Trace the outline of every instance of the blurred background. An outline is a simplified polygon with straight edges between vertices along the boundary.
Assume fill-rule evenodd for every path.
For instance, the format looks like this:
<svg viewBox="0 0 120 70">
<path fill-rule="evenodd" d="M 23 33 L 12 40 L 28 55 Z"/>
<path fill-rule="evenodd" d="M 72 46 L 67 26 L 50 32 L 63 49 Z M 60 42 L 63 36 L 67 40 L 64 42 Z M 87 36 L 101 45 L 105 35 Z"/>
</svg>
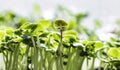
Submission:
<svg viewBox="0 0 120 70">
<path fill-rule="evenodd" d="M 40 9 L 44 15 L 44 17 L 46 17 L 48 19 L 52 18 L 53 14 L 54 14 L 55 8 L 57 8 L 58 5 L 61 5 L 69 9 L 73 12 L 75 13 L 80 12 L 85 12 L 89 13 L 89 19 L 86 21 L 89 21 L 90 24 L 94 19 L 99 19 L 103 21 L 105 22 L 103 23 L 110 23 L 111 21 L 113 22 L 120 17 L 119 15 L 120 9 L 119 10 L 120 5 L 120 1 L 118 0 L 93 0 L 87 1 L 89 0 L 73 0 L 75 1 L 71 0 L 10 0 L 12 1 L 6 0 L 0 0 L 0 11 L 12 10 L 13 11 L 18 14 L 25 16 L 32 15 L 30 14 L 34 13 L 33 8 L 34 4 L 38 4 L 40 8 Z"/>
<path fill-rule="evenodd" d="M 6 0 L 0 0 L 0 11 L 11 10 L 24 16 L 29 15 L 32 13 L 33 13 L 33 6 L 34 4 L 38 4 L 40 7 L 41 11 L 45 13 L 50 16 L 52 16 L 52 15 L 54 12 L 55 8 L 59 5 L 65 6 L 66 7 L 72 10 L 72 12 L 86 12 L 90 13 L 90 18 L 98 19 L 99 18 L 103 20 L 110 21 L 111 19 L 111 21 L 115 19 L 120 17 L 119 15 L 120 9 L 119 11 L 120 1 L 118 0 L 93 0 L 87 1 L 89 0 L 73 0 L 75 1 L 71 0 L 53 0 L 55 1 L 51 0 L 10 0 L 12 1 Z"/>
</svg>

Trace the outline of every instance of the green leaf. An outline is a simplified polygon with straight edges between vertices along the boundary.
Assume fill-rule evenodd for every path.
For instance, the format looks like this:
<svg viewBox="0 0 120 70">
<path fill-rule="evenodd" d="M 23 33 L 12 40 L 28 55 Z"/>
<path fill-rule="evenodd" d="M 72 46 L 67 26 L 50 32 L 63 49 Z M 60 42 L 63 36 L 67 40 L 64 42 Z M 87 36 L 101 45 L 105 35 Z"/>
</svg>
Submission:
<svg viewBox="0 0 120 70">
<path fill-rule="evenodd" d="M 38 23 L 34 33 L 37 34 L 39 34 L 51 25 L 51 22 L 48 20 L 40 20 Z"/>
<path fill-rule="evenodd" d="M 78 35 L 78 33 L 76 31 L 72 30 L 66 30 L 68 31 L 64 31 L 63 34 L 64 35 L 72 35 L 77 37 Z"/>
<path fill-rule="evenodd" d="M 26 23 L 24 24 L 19 28 L 24 29 L 28 29 L 35 30 L 37 26 L 37 24 L 31 23 Z"/>
<path fill-rule="evenodd" d="M 8 36 L 12 36 L 14 31 L 13 29 L 6 29 L 6 33 Z"/>
<path fill-rule="evenodd" d="M 91 41 L 85 40 L 81 43 L 85 45 L 90 45 L 90 46 L 94 44 L 95 42 L 96 41 Z"/>
<path fill-rule="evenodd" d="M 23 30 L 23 34 L 34 35 L 36 34 L 35 30 L 37 29 L 37 24 L 33 23 L 26 23 L 24 24 L 19 28 Z"/>
<path fill-rule="evenodd" d="M 12 21 L 14 18 L 15 17 L 17 16 L 13 13 L 14 12 L 8 11 L 5 15 L 6 22 L 7 21 Z"/>
<path fill-rule="evenodd" d="M 95 50 L 99 50 L 99 49 L 103 48 L 104 45 L 103 42 L 98 41 L 96 42 L 95 42 L 94 46 Z"/>
<path fill-rule="evenodd" d="M 120 49 L 116 48 L 110 48 L 107 53 L 108 55 L 114 58 L 120 59 Z"/>
<path fill-rule="evenodd" d="M 58 28 L 62 28 L 67 26 L 67 23 L 63 20 L 59 20 L 61 19 L 57 20 L 54 22 L 54 27 Z"/>
<path fill-rule="evenodd" d="M 74 29 L 76 26 L 76 22 L 74 20 L 70 20 L 67 27 L 65 28 L 68 30 Z"/>
<path fill-rule="evenodd" d="M 20 42 L 24 39 L 20 37 L 18 37 L 14 39 L 11 39 L 15 42 Z"/>
<path fill-rule="evenodd" d="M 0 31 L 0 39 L 1 41 L 4 37 L 4 32 L 2 31 Z"/>
<path fill-rule="evenodd" d="M 86 40 L 85 40 L 81 43 L 85 45 L 89 42 Z"/>
<path fill-rule="evenodd" d="M 63 35 L 63 41 L 69 42 L 73 42 L 71 43 L 78 41 L 76 37 L 77 36 L 71 35 Z"/>
<path fill-rule="evenodd" d="M 44 31 L 44 29 L 41 24 L 38 24 L 36 30 L 35 29 L 36 32 L 43 31 Z"/>
<path fill-rule="evenodd" d="M 50 26 L 51 22 L 48 20 L 40 20 L 38 24 L 39 25 L 40 25 L 44 28 L 48 28 Z"/>
<path fill-rule="evenodd" d="M 60 39 L 60 35 L 57 33 L 52 33 L 52 35 L 54 39 L 55 40 L 59 41 Z"/>
<path fill-rule="evenodd" d="M 14 34 L 18 35 L 22 35 L 23 30 L 19 29 L 16 29 L 14 32 Z"/>
<path fill-rule="evenodd" d="M 115 38 L 111 37 L 110 40 L 111 42 L 115 42 L 117 40 Z"/>
</svg>

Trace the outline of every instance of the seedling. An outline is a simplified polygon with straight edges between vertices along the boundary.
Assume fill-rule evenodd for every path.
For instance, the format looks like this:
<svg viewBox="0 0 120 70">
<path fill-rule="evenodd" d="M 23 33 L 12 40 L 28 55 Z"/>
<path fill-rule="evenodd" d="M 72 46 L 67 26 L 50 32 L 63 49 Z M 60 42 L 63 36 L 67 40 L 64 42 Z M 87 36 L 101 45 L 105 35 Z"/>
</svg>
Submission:
<svg viewBox="0 0 120 70">
<path fill-rule="evenodd" d="M 64 28 L 68 25 L 67 24 L 64 20 L 57 20 L 54 22 L 54 26 L 60 30 L 60 44 L 58 48 L 59 60 L 58 61 L 60 64 L 60 70 L 63 70 L 63 66 L 62 55 L 62 44 L 63 32 Z"/>
</svg>

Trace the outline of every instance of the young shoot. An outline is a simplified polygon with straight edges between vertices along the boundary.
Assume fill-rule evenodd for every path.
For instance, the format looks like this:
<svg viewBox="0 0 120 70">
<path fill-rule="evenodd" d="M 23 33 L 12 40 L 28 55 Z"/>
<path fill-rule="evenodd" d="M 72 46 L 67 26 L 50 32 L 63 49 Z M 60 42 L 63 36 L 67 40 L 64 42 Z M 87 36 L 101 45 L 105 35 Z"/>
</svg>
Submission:
<svg viewBox="0 0 120 70">
<path fill-rule="evenodd" d="M 60 44 L 58 48 L 58 52 L 59 56 L 58 58 L 59 60 L 58 61 L 60 65 L 58 66 L 60 66 L 60 70 L 64 70 L 63 69 L 62 56 L 62 42 L 63 32 L 64 28 L 68 25 L 67 24 L 64 20 L 56 20 L 54 23 L 54 27 L 58 28 L 60 32 Z"/>
</svg>

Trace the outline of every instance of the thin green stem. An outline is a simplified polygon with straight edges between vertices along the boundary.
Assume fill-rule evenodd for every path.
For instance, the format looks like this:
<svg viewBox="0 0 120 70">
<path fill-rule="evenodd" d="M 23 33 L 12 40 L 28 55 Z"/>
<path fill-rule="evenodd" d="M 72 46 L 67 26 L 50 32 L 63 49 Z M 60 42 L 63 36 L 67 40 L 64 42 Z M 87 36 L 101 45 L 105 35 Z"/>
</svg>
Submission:
<svg viewBox="0 0 120 70">
<path fill-rule="evenodd" d="M 92 63 L 90 69 L 90 70 L 94 70 L 94 66 L 95 58 L 93 56 L 92 61 Z"/>
<path fill-rule="evenodd" d="M 41 48 L 37 48 L 40 50 L 40 62 L 39 60 L 40 65 L 43 65 L 38 68 L 42 69 L 46 70 L 45 62 L 46 58 L 46 53 L 44 49 L 43 49 L 39 46 L 40 44 L 39 36 L 37 36 L 37 46 Z M 45 56 L 42 55 L 45 54 Z"/>
<path fill-rule="evenodd" d="M 79 61 L 80 59 L 79 64 L 78 70 L 82 70 L 82 67 L 85 57 L 80 57 Z"/>
<path fill-rule="evenodd" d="M 59 59 L 57 56 L 56 59 L 57 57 L 56 62 L 56 70 L 60 70 L 61 69 Z"/>
<path fill-rule="evenodd" d="M 32 46 L 30 51 L 31 53 L 31 63 L 30 70 L 33 70 L 33 63 L 34 65 L 33 57 L 34 59 L 32 48 Z"/>
<path fill-rule="evenodd" d="M 102 65 L 102 61 L 100 61 L 100 65 L 98 69 L 99 70 L 101 70 Z"/>
<path fill-rule="evenodd" d="M 62 36 L 63 38 L 62 30 L 64 29 L 60 29 L 60 45 L 58 50 L 60 55 L 59 56 L 60 60 L 60 64 L 61 70 L 63 70 L 63 66 L 62 57 Z"/>
<path fill-rule="evenodd" d="M 55 57 L 53 56 L 50 61 L 48 66 L 48 70 L 53 70 L 52 67 L 53 69 L 54 60 L 55 62 Z"/>
<path fill-rule="evenodd" d="M 28 64 L 29 66 L 28 59 L 28 55 L 30 47 L 28 45 L 26 48 L 25 56 L 22 57 L 26 59 L 25 62 L 26 65 L 25 65 L 24 69 L 27 70 L 28 66 L 29 68 Z"/>
<path fill-rule="evenodd" d="M 33 37 L 31 37 L 34 49 L 34 55 L 32 56 L 34 56 L 33 60 L 34 64 L 34 70 L 38 70 L 38 51 L 36 46 L 35 41 Z"/>
<path fill-rule="evenodd" d="M 104 68 L 104 70 L 108 70 L 108 64 L 106 64 Z"/>
<path fill-rule="evenodd" d="M 7 57 L 7 56 L 3 50 L 3 59 L 5 63 L 5 70 L 8 70 L 7 66 L 7 62 L 8 63 L 6 59 Z"/>
<path fill-rule="evenodd" d="M 72 56 L 70 49 L 71 51 L 71 47 L 67 50 L 69 50 L 68 53 L 68 61 L 66 70 L 69 70 L 71 59 L 71 54 Z"/>
<path fill-rule="evenodd" d="M 14 53 L 10 52 L 10 57 L 8 66 L 9 70 L 11 70 L 12 60 L 12 56 L 13 54 Z"/>
<path fill-rule="evenodd" d="M 88 65 L 89 61 L 87 56 L 86 61 L 86 66 L 87 64 L 86 68 L 87 66 L 87 70 L 89 69 L 89 65 L 88 67 L 89 63 Z"/>
<path fill-rule="evenodd" d="M 12 70 L 17 70 L 18 68 L 18 59 L 19 53 L 18 55 L 19 49 L 19 48 L 18 44 L 15 44 L 14 49 L 15 47 L 14 51 L 13 60 L 13 66 Z"/>
</svg>

